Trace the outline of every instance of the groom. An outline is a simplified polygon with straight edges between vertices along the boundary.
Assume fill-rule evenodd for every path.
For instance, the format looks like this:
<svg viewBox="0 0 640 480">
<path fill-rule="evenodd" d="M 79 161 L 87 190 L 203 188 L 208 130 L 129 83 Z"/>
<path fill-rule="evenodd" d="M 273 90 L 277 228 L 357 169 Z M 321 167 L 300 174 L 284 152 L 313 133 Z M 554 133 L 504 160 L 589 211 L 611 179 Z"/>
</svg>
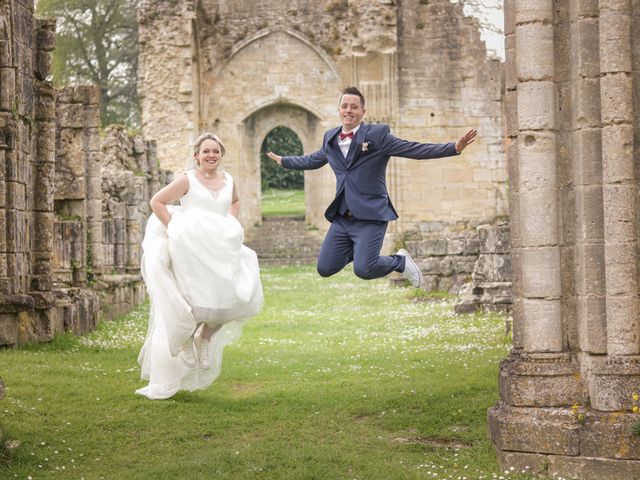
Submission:
<svg viewBox="0 0 640 480">
<path fill-rule="evenodd" d="M 379 256 L 388 222 L 399 218 L 389 198 L 385 180 L 386 168 L 391 156 L 415 159 L 431 159 L 458 155 L 476 138 L 477 130 L 471 130 L 454 142 L 443 144 L 427 144 L 402 140 L 391 135 L 389 126 L 384 124 L 367 124 L 361 123 L 366 112 L 364 95 L 355 87 L 348 87 L 342 93 L 339 105 L 339 114 L 342 126 L 326 131 L 321 149 L 314 153 L 304 156 L 280 156 L 270 151 L 267 155 L 285 168 L 305 170 L 317 169 L 328 163 L 336 175 L 336 196 L 324 214 L 331 225 L 322 245 L 317 264 L 318 273 L 324 277 L 334 275 L 353 260 L 355 274 L 362 279 L 372 279 L 385 276 L 393 271 L 402 272 L 414 287 L 419 287 L 423 281 L 420 270 L 406 250 L 401 249 L 393 256 Z"/>
</svg>

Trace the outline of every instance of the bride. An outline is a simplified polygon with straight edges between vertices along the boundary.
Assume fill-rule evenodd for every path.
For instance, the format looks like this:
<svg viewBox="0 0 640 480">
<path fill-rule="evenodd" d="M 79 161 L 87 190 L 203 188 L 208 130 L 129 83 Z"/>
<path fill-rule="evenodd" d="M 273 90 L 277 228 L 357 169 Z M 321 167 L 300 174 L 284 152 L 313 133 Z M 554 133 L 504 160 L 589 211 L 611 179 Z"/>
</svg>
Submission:
<svg viewBox="0 0 640 480">
<path fill-rule="evenodd" d="M 195 168 L 185 173 L 154 195 L 150 202 L 153 213 L 148 221 L 143 242 L 142 274 L 150 297 L 151 306 L 147 336 L 138 358 L 143 379 L 149 380 L 149 384 L 135 392 L 150 399 L 167 399 L 180 390 L 204 389 L 212 383 L 220 373 L 223 348 L 240 336 L 243 323 L 259 311 L 264 302 L 256 253 L 243 245 L 244 235 L 242 227 L 236 218 L 239 212 L 240 203 L 232 176 L 219 168 L 226 149 L 216 134 L 205 133 L 196 140 L 194 147 Z M 179 200 L 181 206 L 168 205 Z"/>
</svg>

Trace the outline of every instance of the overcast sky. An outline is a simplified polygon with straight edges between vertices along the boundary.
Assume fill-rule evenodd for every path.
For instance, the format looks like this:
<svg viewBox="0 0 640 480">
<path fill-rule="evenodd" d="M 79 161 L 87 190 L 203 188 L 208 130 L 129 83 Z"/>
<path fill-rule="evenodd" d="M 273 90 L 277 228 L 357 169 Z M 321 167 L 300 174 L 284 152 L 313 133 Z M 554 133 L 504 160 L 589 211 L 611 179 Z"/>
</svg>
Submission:
<svg viewBox="0 0 640 480">
<path fill-rule="evenodd" d="M 451 0 L 454 2 L 458 1 L 464 4 L 464 8 L 465 14 L 478 18 L 482 27 L 481 36 L 485 42 L 490 54 L 504 60 L 504 41 L 503 28 L 504 24 L 503 5 L 503 0 Z M 499 32 L 494 31 L 499 29 Z"/>
</svg>

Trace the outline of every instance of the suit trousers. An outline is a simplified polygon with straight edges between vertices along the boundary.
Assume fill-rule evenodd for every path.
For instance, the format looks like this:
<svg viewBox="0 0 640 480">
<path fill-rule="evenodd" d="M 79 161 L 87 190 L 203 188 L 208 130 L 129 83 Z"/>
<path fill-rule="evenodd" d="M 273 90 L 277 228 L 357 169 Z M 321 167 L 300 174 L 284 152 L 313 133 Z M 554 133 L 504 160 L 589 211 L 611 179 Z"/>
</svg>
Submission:
<svg viewBox="0 0 640 480">
<path fill-rule="evenodd" d="M 394 271 L 404 272 L 405 262 L 405 257 L 400 255 L 380 256 L 382 246 L 388 223 L 387 221 L 364 220 L 357 219 L 351 216 L 338 214 L 334 219 L 323 242 L 317 262 L 317 271 L 321 276 L 326 277 L 333 275 L 341 270 L 353 260 L 354 266 L 354 273 L 359 277 L 365 279 L 373 279 L 383 277 Z"/>
</svg>

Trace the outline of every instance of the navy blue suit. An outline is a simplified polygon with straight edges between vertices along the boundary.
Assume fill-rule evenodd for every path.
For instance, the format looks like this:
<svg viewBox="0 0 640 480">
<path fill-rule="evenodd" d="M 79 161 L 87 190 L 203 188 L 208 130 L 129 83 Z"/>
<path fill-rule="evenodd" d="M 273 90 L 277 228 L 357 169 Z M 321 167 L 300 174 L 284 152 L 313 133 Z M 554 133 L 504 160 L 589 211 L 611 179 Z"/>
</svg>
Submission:
<svg viewBox="0 0 640 480">
<path fill-rule="evenodd" d="M 353 260 L 355 274 L 362 278 L 369 279 L 385 276 L 392 271 L 404 271 L 404 257 L 396 255 L 380 257 L 380 253 L 388 221 L 397 219 L 398 215 L 390 200 L 386 184 L 386 168 L 391 156 L 415 159 L 431 159 L 457 155 L 454 143 L 430 144 L 406 141 L 393 136 L 388 125 L 363 123 L 354 135 L 346 159 L 338 145 L 337 138 L 343 127 L 331 129 L 325 133 L 321 149 L 311 155 L 282 157 L 282 165 L 287 168 L 304 170 L 317 169 L 328 163 L 336 176 L 336 196 L 325 212 L 325 216 L 332 224 L 323 243 L 318 259 L 318 272 L 323 276 L 333 275 Z"/>
</svg>

